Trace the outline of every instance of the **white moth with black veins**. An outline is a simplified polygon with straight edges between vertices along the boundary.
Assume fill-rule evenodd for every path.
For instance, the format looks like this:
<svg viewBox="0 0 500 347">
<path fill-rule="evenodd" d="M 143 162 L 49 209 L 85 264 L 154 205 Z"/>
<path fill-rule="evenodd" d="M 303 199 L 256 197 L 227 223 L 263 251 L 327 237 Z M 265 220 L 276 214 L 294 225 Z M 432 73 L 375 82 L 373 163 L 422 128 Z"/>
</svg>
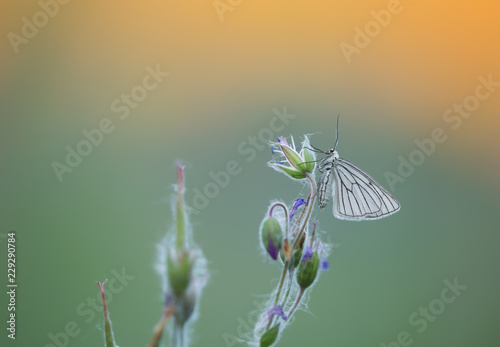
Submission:
<svg viewBox="0 0 500 347">
<path fill-rule="evenodd" d="M 386 217 L 395 213 L 400 210 L 400 203 L 389 192 L 372 178 L 368 174 L 352 163 L 340 157 L 335 149 L 338 143 L 338 117 L 337 119 L 337 134 L 334 148 L 326 151 L 319 150 L 313 146 L 313 150 L 320 153 L 328 155 L 320 160 L 318 164 L 320 173 L 322 173 L 321 179 L 318 183 L 318 202 L 320 210 L 324 209 L 333 193 L 333 215 L 339 219 L 355 221 L 368 220 L 374 220 Z"/>
</svg>

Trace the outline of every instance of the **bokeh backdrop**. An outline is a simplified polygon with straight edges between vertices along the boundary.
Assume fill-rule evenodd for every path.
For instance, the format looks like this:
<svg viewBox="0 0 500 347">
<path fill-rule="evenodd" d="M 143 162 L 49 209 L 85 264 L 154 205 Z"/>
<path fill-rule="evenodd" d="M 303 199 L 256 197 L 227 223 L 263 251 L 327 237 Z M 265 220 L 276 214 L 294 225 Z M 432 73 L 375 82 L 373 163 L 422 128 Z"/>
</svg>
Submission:
<svg viewBox="0 0 500 347">
<path fill-rule="evenodd" d="M 170 200 L 175 180 L 174 160 L 181 159 L 187 166 L 187 203 L 199 207 L 191 217 L 196 239 L 208 258 L 211 275 L 200 305 L 200 317 L 193 327 L 192 346 L 242 346 L 234 340 L 252 324 L 249 314 L 273 287 L 279 270 L 261 257 L 257 229 L 271 199 L 291 201 L 305 192 L 301 186 L 264 166 L 273 157 L 266 143 L 273 137 L 313 133 L 312 144 L 323 149 L 333 146 L 336 114 L 341 114 L 339 154 L 360 166 L 390 190 L 401 201 L 402 211 L 387 219 L 359 223 L 335 220 L 330 209 L 314 215 L 325 235 L 336 247 L 330 257 L 330 269 L 313 289 L 307 312 L 299 311 L 292 326 L 286 330 L 279 346 L 400 346 L 401 334 L 405 346 L 500 346 L 499 202 L 500 8 L 498 1 L 301 1 L 226 0 L 184 1 L 1 1 L 0 7 L 0 198 L 0 292 L 7 292 L 6 233 L 17 231 L 17 340 L 7 339 L 8 295 L 0 294 L 1 346 L 54 346 L 50 336 L 58 336 L 59 346 L 98 346 L 104 344 L 96 281 L 122 274 L 122 286 L 108 303 L 119 346 L 145 346 L 161 314 L 163 301 L 159 278 L 155 272 L 156 246 L 172 223 Z M 197 199 L 231 160 L 238 163 L 242 171 L 206 200 Z M 446 281 L 461 285 L 454 302 L 439 304 Z M 282 123 L 272 119 L 285 112 L 290 115 Z M 93 137 L 94 145 L 85 145 L 86 134 Z M 427 323 L 411 324 L 411 316 Z M 74 336 L 62 337 L 67 326 Z M 72 151 L 86 153 L 79 158 Z"/>
</svg>

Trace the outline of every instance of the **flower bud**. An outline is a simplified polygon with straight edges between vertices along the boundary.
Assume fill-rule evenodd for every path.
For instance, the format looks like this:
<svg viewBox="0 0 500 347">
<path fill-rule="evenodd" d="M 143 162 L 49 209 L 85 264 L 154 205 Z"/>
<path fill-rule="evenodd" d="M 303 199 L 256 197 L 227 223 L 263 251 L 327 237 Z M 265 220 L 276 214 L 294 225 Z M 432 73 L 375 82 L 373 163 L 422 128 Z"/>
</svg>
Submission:
<svg viewBox="0 0 500 347">
<path fill-rule="evenodd" d="M 312 172 L 314 168 L 316 159 L 314 152 L 309 149 L 309 140 L 306 136 L 306 138 L 303 143 L 303 148 L 301 153 L 303 160 L 304 158 L 304 162 L 302 165 L 304 170 L 310 172 Z"/>
<path fill-rule="evenodd" d="M 309 145 L 308 137 L 304 140 L 302 149 L 299 154 L 298 148 L 295 147 L 292 136 L 292 145 L 289 145 L 284 137 L 279 137 L 277 143 L 272 142 L 270 146 L 278 146 L 280 150 L 278 152 L 283 155 L 286 161 L 289 166 L 285 166 L 283 162 L 277 161 L 269 162 L 268 165 L 274 169 L 287 175 L 295 179 L 302 179 L 307 177 L 307 174 L 313 171 L 315 163 L 315 154 L 309 149 L 305 147 Z M 271 148 L 274 154 L 274 147 Z"/>
<path fill-rule="evenodd" d="M 106 302 L 105 295 L 104 286 L 107 281 L 106 279 L 103 283 L 97 282 L 102 297 L 104 314 L 104 322 L 105 340 L 105 344 L 106 346 L 115 347 L 116 343 L 114 339 L 114 334 L 111 326 L 111 322 L 109 319 Z"/>
<path fill-rule="evenodd" d="M 304 166 L 302 164 L 304 161 L 302 157 L 300 155 L 295 149 L 284 144 L 281 144 L 281 149 L 287 160 L 290 165 L 297 170 L 302 172 L 305 171 Z"/>
<path fill-rule="evenodd" d="M 167 266 L 169 283 L 172 290 L 177 296 L 179 296 L 184 293 L 189 285 L 191 278 L 191 271 L 193 266 L 193 262 L 189 258 L 189 254 L 183 250 L 177 257 L 173 256 L 168 256 L 167 258 L 168 268 Z"/>
<path fill-rule="evenodd" d="M 260 340 L 260 347 L 268 347 L 272 345 L 273 345 L 277 338 L 279 331 L 280 324 L 278 323 L 263 334 Z"/>
<path fill-rule="evenodd" d="M 297 275 L 297 281 L 302 290 L 308 288 L 314 281 L 317 275 L 320 261 L 318 254 L 312 250 L 308 245 L 303 252 L 301 261 L 298 268 Z"/>
<path fill-rule="evenodd" d="M 261 228 L 261 238 L 262 244 L 267 253 L 270 255 L 272 259 L 276 260 L 279 253 L 281 249 L 283 237 L 280 223 L 276 218 L 272 217 L 267 217 L 263 222 Z"/>
</svg>

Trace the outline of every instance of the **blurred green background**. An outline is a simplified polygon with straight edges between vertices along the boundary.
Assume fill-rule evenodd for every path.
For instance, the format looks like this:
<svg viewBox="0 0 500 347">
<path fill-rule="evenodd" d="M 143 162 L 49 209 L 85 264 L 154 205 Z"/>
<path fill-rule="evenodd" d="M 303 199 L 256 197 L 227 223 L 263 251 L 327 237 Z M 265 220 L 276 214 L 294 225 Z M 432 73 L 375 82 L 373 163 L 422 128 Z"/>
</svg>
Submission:
<svg viewBox="0 0 500 347">
<path fill-rule="evenodd" d="M 50 334 L 61 334 L 69 322 L 75 322 L 78 332 L 65 345 L 74 347 L 103 345 L 102 315 L 89 308 L 99 292 L 95 281 L 113 277 L 116 270 L 134 277 L 108 301 L 117 343 L 122 347 L 146 345 L 161 314 L 163 302 L 159 277 L 155 272 L 156 246 L 172 223 L 170 199 L 175 181 L 175 159 L 187 164 L 186 201 L 192 206 L 196 190 L 203 191 L 213 180 L 210 173 L 223 171 L 232 159 L 243 168 L 198 214 L 191 216 L 195 238 L 208 257 L 211 276 L 202 297 L 199 320 L 193 325 L 193 346 L 242 346 L 228 342 L 246 331 L 250 313 L 274 287 L 280 269 L 261 258 L 257 230 L 271 199 L 291 201 L 307 191 L 264 165 L 273 155 L 259 140 L 252 156 L 248 137 L 268 136 L 314 134 L 312 144 L 323 149 L 333 146 L 336 114 L 341 113 L 339 155 L 359 165 L 388 189 L 387 172 L 397 174 L 401 156 L 407 160 L 418 148 L 414 141 L 430 138 L 435 128 L 442 128 L 447 137 L 393 192 L 403 206 L 399 213 L 381 221 L 356 223 L 336 220 L 329 209 L 315 215 L 328 241 L 338 244 L 330 257 L 330 269 L 313 289 L 308 312 L 298 311 L 294 322 L 285 332 L 279 346 L 384 346 L 407 330 L 413 346 L 500 346 L 500 302 L 498 196 L 500 192 L 498 144 L 500 90 L 494 90 L 456 130 L 442 117 L 446 110 L 474 93 L 480 76 L 500 81 L 498 3 L 482 2 L 481 7 L 451 2 L 400 2 L 403 10 L 348 63 L 339 46 L 343 41 L 353 44 L 354 30 L 374 20 L 370 11 L 387 9 L 387 1 L 347 2 L 242 1 L 220 17 L 211 1 L 176 3 L 162 1 L 76 2 L 59 5 L 57 13 L 29 41 L 14 48 L 8 33 L 22 34 L 23 16 L 31 20 L 43 7 L 33 0 L 17 4 L 1 4 L 3 40 L 0 61 L 0 161 L 0 283 L 6 291 L 6 232 L 17 231 L 17 340 L 7 340 L 5 326 L 0 337 L 1 346 L 50 346 Z M 58 180 L 52 163 L 65 163 L 68 145 L 74 150 L 85 137 L 81 131 L 95 129 L 107 117 L 115 128 L 74 169 Z M 468 287 L 419 333 L 408 317 L 440 298 L 445 279 Z M 143 77 L 156 67 L 171 74 L 146 94 L 125 120 L 112 110 L 113 102 L 143 83 Z M 285 109 L 294 116 L 281 132 L 268 131 L 276 110 Z M 8 296 L 0 295 L 0 317 L 6 322 Z"/>
</svg>

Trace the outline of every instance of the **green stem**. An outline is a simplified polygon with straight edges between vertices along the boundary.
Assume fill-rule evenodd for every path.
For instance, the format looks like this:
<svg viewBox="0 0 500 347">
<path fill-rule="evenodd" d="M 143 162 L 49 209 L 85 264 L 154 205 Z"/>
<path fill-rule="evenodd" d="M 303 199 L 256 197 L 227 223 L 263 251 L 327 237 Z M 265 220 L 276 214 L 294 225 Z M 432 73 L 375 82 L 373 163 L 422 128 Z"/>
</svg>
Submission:
<svg viewBox="0 0 500 347">
<path fill-rule="evenodd" d="M 275 298 L 274 305 L 277 305 L 284 282 L 288 269 L 289 260 L 287 260 L 284 262 L 284 266 L 281 277 L 277 293 Z"/>
<path fill-rule="evenodd" d="M 284 308 L 288 299 L 289 295 L 292 285 L 292 280 L 293 280 L 292 276 L 293 272 L 289 272 L 290 276 L 289 281 L 285 295 L 281 305 L 282 308 Z"/>
<path fill-rule="evenodd" d="M 269 213 L 269 217 L 272 217 L 272 214 L 275 207 L 281 207 L 284 211 L 285 215 L 286 223 L 285 237 L 288 237 L 289 224 L 288 217 L 288 211 L 285 205 L 279 202 L 277 202 L 270 208 Z"/>
<path fill-rule="evenodd" d="M 295 302 L 293 306 L 289 311 L 287 315 L 287 318 L 290 319 L 290 318 L 296 309 L 298 305 L 300 302 L 305 290 L 301 288 L 296 298 Z"/>
<path fill-rule="evenodd" d="M 184 249 L 185 241 L 185 219 L 184 198 L 183 194 L 184 186 L 184 168 L 178 163 L 177 170 L 177 198 L 176 213 L 177 231 L 177 235 L 176 239 L 177 243 L 177 249 L 180 253 Z"/>
<path fill-rule="evenodd" d="M 183 326 L 182 324 L 179 328 L 179 332 L 178 330 L 179 336 L 179 347 L 184 347 L 184 340 L 183 342 L 184 337 Z"/>
<path fill-rule="evenodd" d="M 174 327 L 172 337 L 172 346 L 175 347 L 184 347 L 183 344 L 183 324 L 179 324 L 176 320 L 176 322 L 174 322 Z"/>
<path fill-rule="evenodd" d="M 277 305 L 284 282 L 287 272 L 289 261 L 290 260 L 286 260 L 284 264 L 284 267 L 282 273 L 281 278 L 276 296 L 275 298 L 274 305 Z M 266 327 L 266 331 L 269 330 L 270 327 L 273 320 L 274 319 L 270 319 L 269 322 Z"/>
<path fill-rule="evenodd" d="M 311 185 L 311 195 L 309 199 L 307 204 L 308 206 L 308 210 L 299 233 L 295 239 L 294 243 L 292 247 L 292 250 L 296 248 L 300 239 L 301 238 L 307 224 L 313 208 L 315 199 L 316 197 L 316 183 L 314 178 L 310 173 L 306 173 L 307 177 L 310 181 Z"/>
<path fill-rule="evenodd" d="M 151 342 L 146 346 L 149 347 L 156 347 L 158 346 L 164 331 L 165 326 L 169 320 L 173 313 L 173 307 L 171 306 L 167 306 L 166 310 L 164 315 L 159 322 L 158 322 L 153 331 L 153 336 Z"/>
</svg>

